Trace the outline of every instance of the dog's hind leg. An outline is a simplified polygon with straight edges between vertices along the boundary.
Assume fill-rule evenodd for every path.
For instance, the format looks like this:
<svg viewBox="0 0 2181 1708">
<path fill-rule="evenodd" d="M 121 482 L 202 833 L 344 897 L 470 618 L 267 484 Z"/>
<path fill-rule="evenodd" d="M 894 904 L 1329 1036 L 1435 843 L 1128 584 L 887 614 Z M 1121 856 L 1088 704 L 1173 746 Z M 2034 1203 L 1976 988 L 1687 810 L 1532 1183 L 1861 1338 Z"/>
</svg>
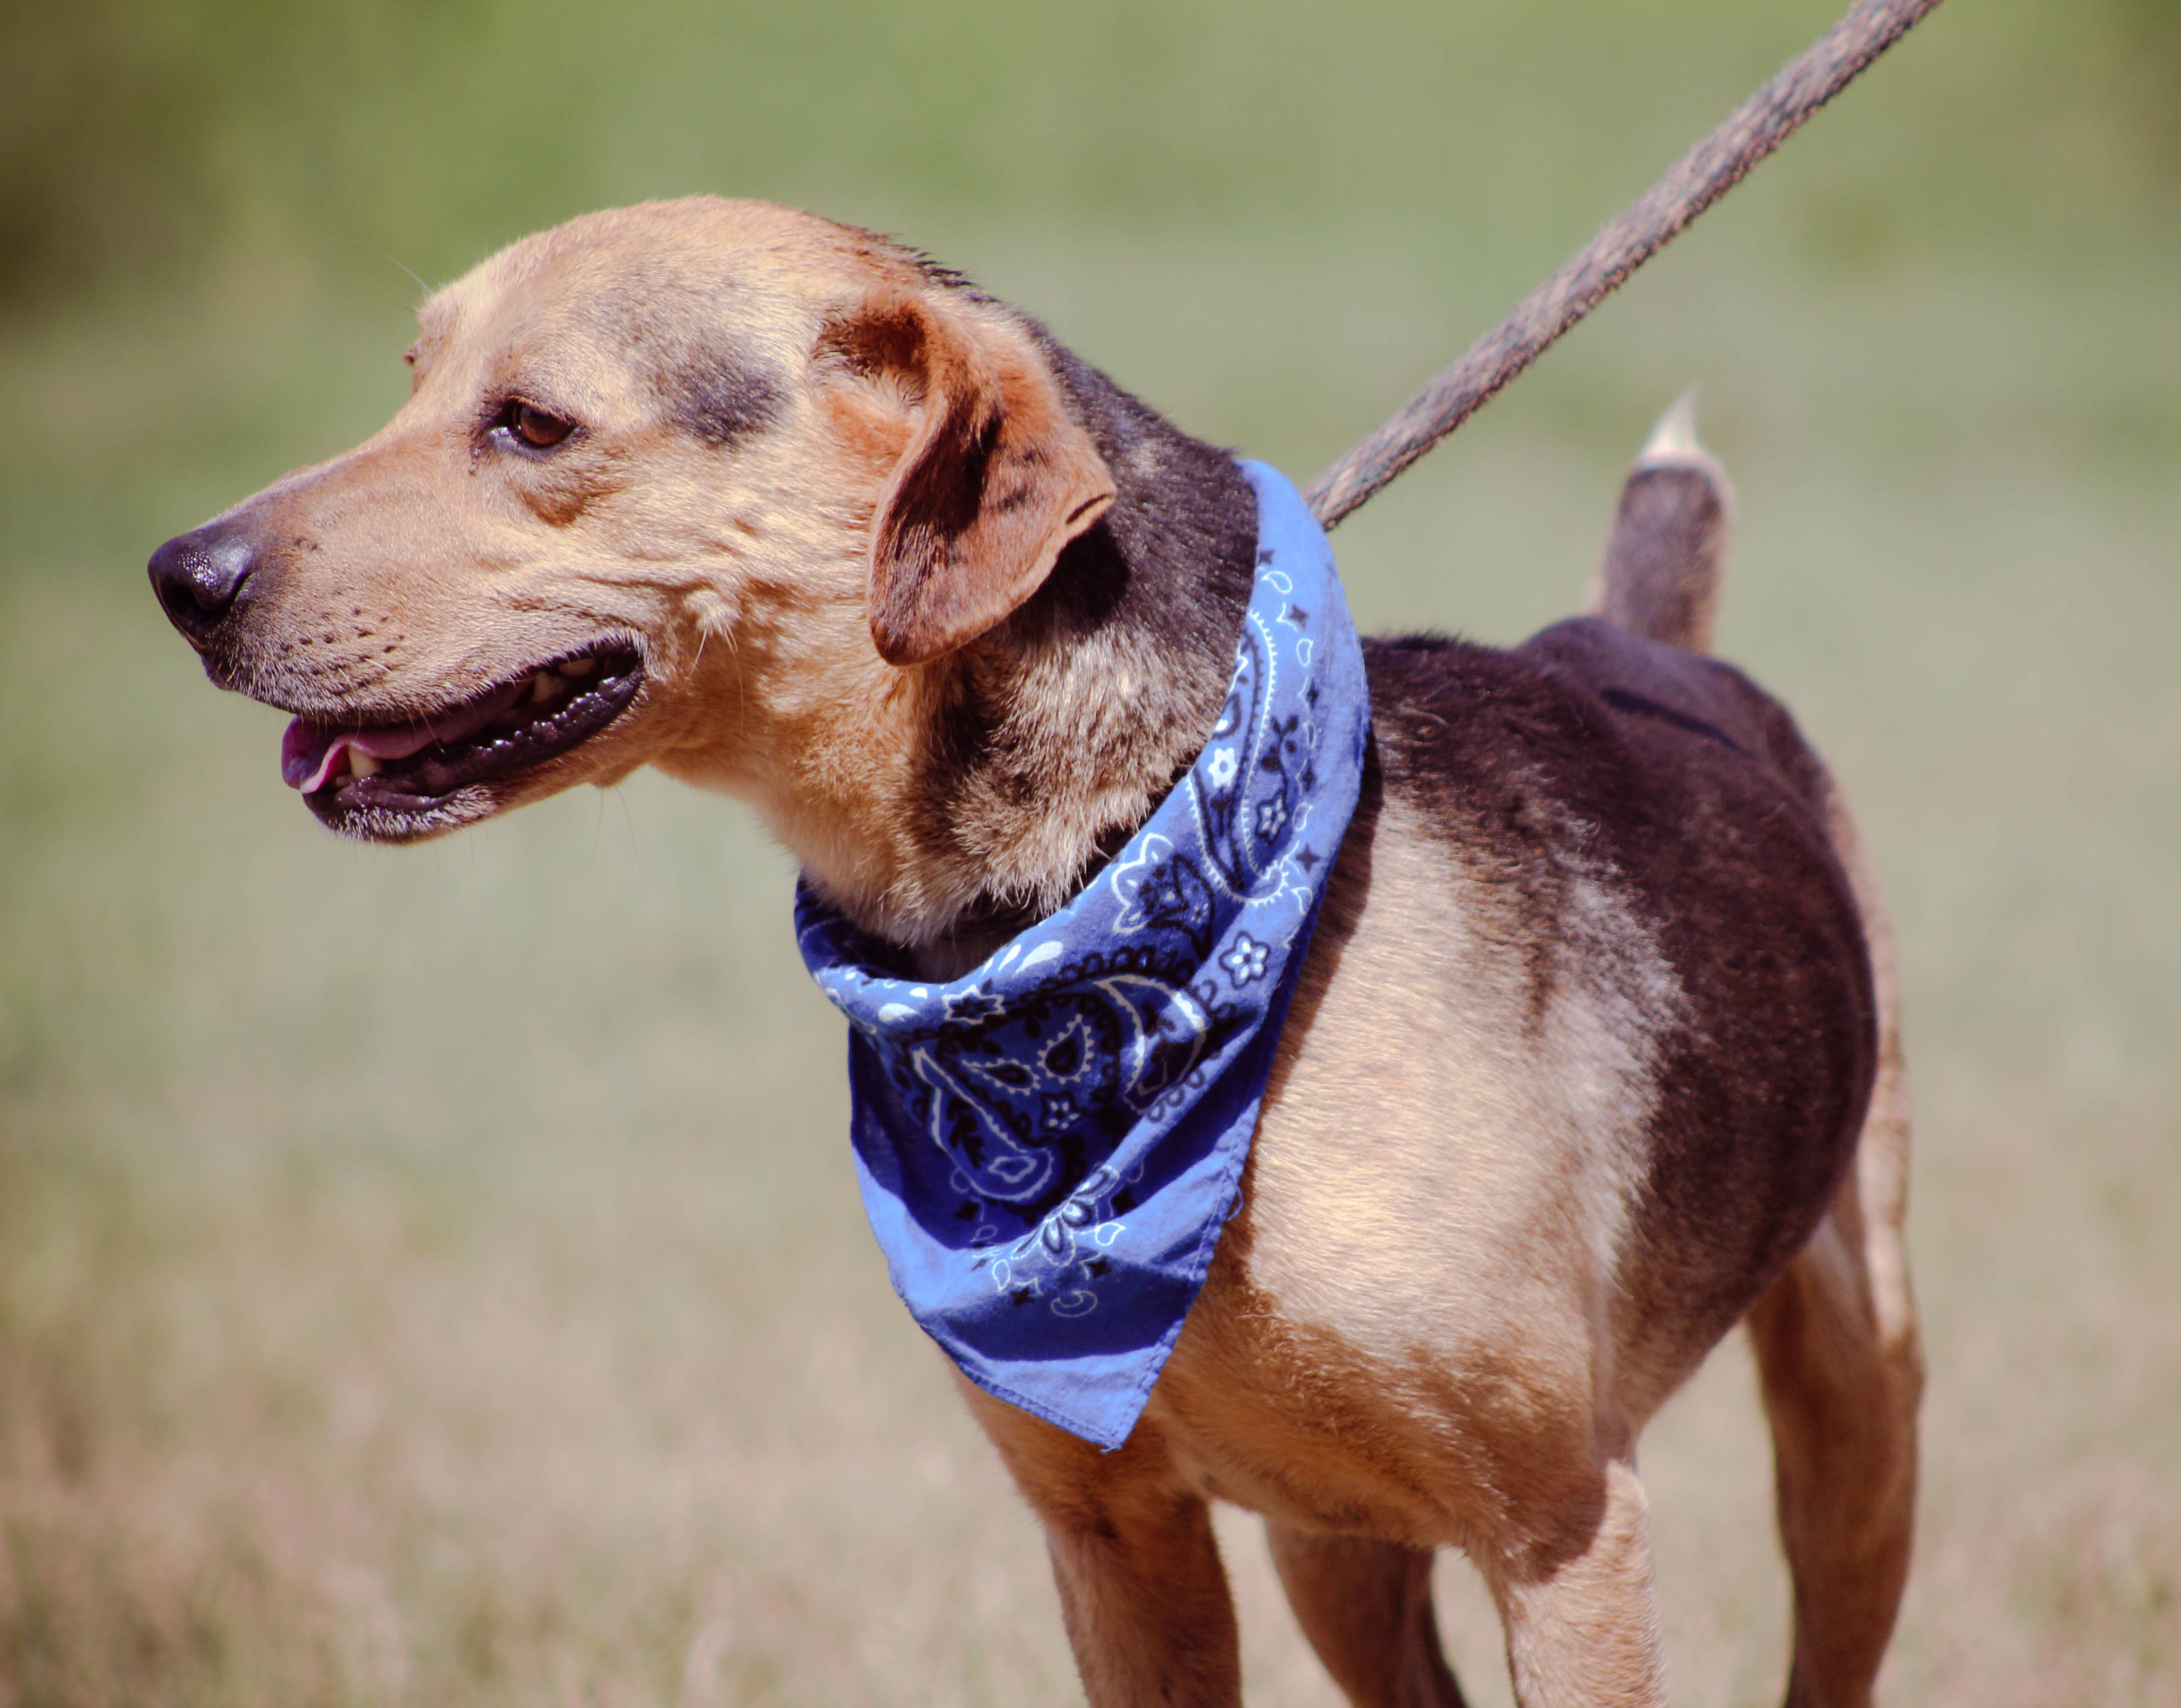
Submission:
<svg viewBox="0 0 2181 1708">
<path fill-rule="evenodd" d="M 1897 1026 L 1896 962 L 1889 920 L 1853 824 L 1836 796 L 1830 805 L 1830 829 L 1863 911 L 1879 999 L 1881 1052 L 1873 1098 L 1850 1173 L 1813 1238 L 1748 1317 L 1775 1442 L 1777 1518 L 1795 1595 L 1793 1654 L 1786 1699 L 1791 1708 L 1859 1708 L 1867 1702 L 1897 1615 L 1910 1559 L 1916 1478 L 1916 1417 L 1922 1383 L 1921 1353 L 1903 1243 L 1909 1117 Z"/>
<path fill-rule="evenodd" d="M 1267 1519 L 1267 1533 L 1273 1561 L 1299 1623 L 1327 1670 L 1355 1708 L 1463 1708 L 1464 1699 L 1444 1657 L 1431 1600 L 1432 1554 L 1379 1541 L 1304 1532 Z"/>
<path fill-rule="evenodd" d="M 1829 829 L 1862 912 L 1878 996 L 1881 1056 L 1870 1105 L 1850 1173 L 1813 1237 L 1748 1314 L 1775 1446 L 1777 1511 L 1796 1595 L 1794 1652 L 1787 1697 L 1792 1708 L 1855 1708 L 1868 1702 L 1904 1587 L 1911 1542 L 1921 1363 L 1903 1243 L 1909 1119 L 1897 1028 L 1897 975 L 1886 907 L 1853 823 L 1836 794 L 1829 803 Z M 1632 632 L 1693 650 L 1708 651 L 1733 505 L 1724 470 L 1698 444 L 1687 397 L 1663 416 L 1626 480 L 1589 609 Z"/>
</svg>

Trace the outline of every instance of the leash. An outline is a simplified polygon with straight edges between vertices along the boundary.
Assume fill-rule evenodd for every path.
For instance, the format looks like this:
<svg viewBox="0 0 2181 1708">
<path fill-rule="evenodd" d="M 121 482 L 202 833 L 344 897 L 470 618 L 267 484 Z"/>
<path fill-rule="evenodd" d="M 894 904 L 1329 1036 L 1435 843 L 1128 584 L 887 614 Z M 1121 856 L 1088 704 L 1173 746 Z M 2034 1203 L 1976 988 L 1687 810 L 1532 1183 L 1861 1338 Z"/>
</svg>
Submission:
<svg viewBox="0 0 2181 1708">
<path fill-rule="evenodd" d="M 1939 0 L 1860 0 L 1825 36 L 1786 66 L 1501 322 L 1387 422 L 1317 477 L 1303 495 L 1322 526 L 1333 528 L 1467 419 L 1586 316 L 1636 270 L 1719 199 L 1939 3 Z"/>
</svg>

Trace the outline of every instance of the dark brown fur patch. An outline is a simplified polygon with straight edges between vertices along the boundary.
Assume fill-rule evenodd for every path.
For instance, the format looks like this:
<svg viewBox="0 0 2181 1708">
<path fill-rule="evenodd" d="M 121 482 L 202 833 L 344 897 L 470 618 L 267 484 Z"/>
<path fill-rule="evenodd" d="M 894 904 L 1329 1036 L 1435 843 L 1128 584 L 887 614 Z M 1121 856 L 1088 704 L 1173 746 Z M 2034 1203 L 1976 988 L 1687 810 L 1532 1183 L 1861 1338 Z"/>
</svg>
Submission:
<svg viewBox="0 0 2181 1708">
<path fill-rule="evenodd" d="M 1388 792 L 1411 797 L 1439 835 L 1494 866 L 1543 949 L 1565 934 L 1561 915 L 1576 872 L 1609 869 L 1687 993 L 1687 1019 L 1663 1040 L 1649 1167 L 1636 1216 L 1638 1296 L 1627 1300 L 1629 1344 L 1643 1346 L 1647 1320 L 1673 1324 L 1676 1341 L 1699 1320 L 1698 1345 L 1726 1329 L 1802 1245 L 1833 1197 L 1861 1126 L 1875 1068 L 1876 1023 L 1870 967 L 1854 899 L 1825 829 L 1825 775 L 1785 711 L 1731 667 L 1637 638 L 1597 619 L 1571 619 L 1507 653 L 1431 637 L 1366 643 Z M 1531 957 L 1540 979 L 1550 956 Z"/>
<path fill-rule="evenodd" d="M 660 373 L 656 383 L 667 405 L 670 420 L 709 446 L 723 449 L 761 430 L 775 418 L 784 400 L 780 385 L 753 361 L 728 350 L 709 350 L 698 353 Z"/>
</svg>

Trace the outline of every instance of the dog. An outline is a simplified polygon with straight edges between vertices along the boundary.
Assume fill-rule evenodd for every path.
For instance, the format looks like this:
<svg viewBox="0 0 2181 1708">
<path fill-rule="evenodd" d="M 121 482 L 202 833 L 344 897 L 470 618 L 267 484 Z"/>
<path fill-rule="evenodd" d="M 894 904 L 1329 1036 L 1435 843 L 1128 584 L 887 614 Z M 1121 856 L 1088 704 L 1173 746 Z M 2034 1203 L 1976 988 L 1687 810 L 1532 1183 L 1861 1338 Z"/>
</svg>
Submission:
<svg viewBox="0 0 2181 1708">
<path fill-rule="evenodd" d="M 1637 1442 L 1643 1424 L 1737 1321 L 1749 1325 L 1775 1442 L 1779 1527 L 1794 1587 L 1791 1705 L 1869 1702 L 1908 1568 L 1921 1368 L 1902 1237 L 1908 1125 L 1887 917 L 1847 807 L 1785 710 L 1706 650 L 1729 516 L 1725 477 L 1686 430 L 1665 431 L 1629 477 L 1590 609 L 1507 651 L 1422 636 L 1365 642 L 1372 721 L 1361 788 L 1286 1017 L 1234 1213 L 1141 1420 L 1108 1452 L 964 1382 L 968 1403 L 1044 1527 L 1069 1639 L 1092 1704 L 1229 1704 L 1240 1699 L 1237 1634 L 1209 1514 L 1215 1498 L 1259 1512 L 1300 1626 L 1356 1705 L 1459 1704 L 1429 1602 L 1433 1551 L 1464 1550 L 1494 1595 L 1517 1699 L 1532 1708 L 1665 1700 Z M 886 239 L 769 204 L 698 198 L 594 214 L 516 243 L 424 304 L 409 399 L 382 432 L 159 548 L 150 578 L 213 681 L 293 714 L 283 770 L 328 826 L 372 842 L 415 841 L 644 764 L 753 804 L 820 895 L 919 978 L 953 978 L 1082 890 L 1190 766 L 1223 702 L 1253 571 L 1254 499 L 1232 457 L 1185 435 L 964 278 Z"/>
</svg>

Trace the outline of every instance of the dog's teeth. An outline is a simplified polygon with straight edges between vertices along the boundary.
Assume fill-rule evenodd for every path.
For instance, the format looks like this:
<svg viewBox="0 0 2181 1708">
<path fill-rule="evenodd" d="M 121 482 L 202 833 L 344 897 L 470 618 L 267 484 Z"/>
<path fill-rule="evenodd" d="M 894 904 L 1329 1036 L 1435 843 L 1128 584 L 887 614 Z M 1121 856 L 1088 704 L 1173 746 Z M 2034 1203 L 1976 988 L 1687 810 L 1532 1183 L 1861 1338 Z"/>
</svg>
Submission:
<svg viewBox="0 0 2181 1708">
<path fill-rule="evenodd" d="M 378 774 L 382 769 L 382 763 L 376 758 L 352 747 L 348 749 L 346 757 L 350 771 L 356 779 L 366 779 Z"/>
<path fill-rule="evenodd" d="M 559 685 L 557 677 L 549 670 L 538 672 L 532 680 L 532 698 L 535 702 L 542 704 L 552 697 L 557 691 Z"/>
<path fill-rule="evenodd" d="M 597 659 L 591 658 L 580 658 L 565 661 L 557 667 L 562 675 L 573 678 L 580 678 L 589 675 L 596 666 Z"/>
</svg>

